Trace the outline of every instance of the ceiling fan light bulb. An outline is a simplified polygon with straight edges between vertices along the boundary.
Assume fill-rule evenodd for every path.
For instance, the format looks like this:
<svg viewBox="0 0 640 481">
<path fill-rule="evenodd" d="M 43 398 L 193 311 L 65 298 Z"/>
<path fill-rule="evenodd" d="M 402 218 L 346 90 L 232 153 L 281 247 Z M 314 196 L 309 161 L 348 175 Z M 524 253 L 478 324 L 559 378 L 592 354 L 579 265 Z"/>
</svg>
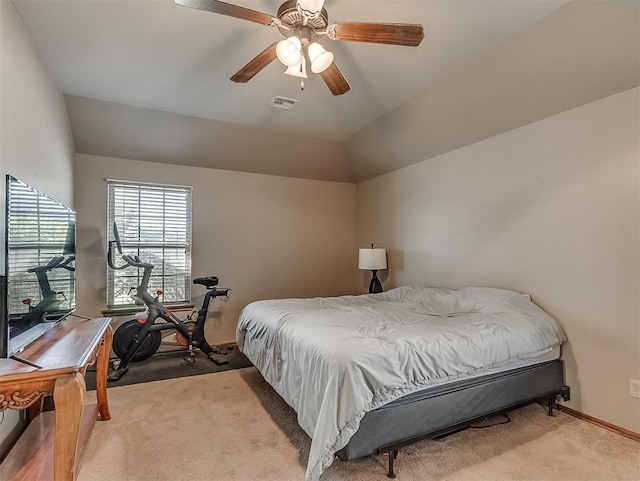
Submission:
<svg viewBox="0 0 640 481">
<path fill-rule="evenodd" d="M 327 69 L 330 66 L 334 59 L 334 55 L 330 52 L 324 49 L 320 44 L 314 42 L 309 45 L 308 50 L 309 58 L 311 62 L 311 68 L 312 72 L 316 73 L 320 73 Z"/>
<path fill-rule="evenodd" d="M 299 63 L 302 57 L 302 47 L 300 39 L 292 36 L 277 43 L 276 52 L 277 57 L 286 67 L 291 67 Z"/>
</svg>

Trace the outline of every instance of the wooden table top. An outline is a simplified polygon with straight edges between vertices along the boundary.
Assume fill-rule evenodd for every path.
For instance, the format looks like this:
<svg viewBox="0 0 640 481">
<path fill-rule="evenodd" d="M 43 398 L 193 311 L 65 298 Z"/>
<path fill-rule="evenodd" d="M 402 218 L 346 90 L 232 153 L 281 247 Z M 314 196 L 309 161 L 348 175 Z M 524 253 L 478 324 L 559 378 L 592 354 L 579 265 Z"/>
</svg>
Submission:
<svg viewBox="0 0 640 481">
<path fill-rule="evenodd" d="M 12 381 L 15 376 L 19 376 L 23 379 L 51 374 L 59 375 L 67 372 L 71 373 L 79 370 L 89 362 L 90 357 L 95 350 L 110 322 L 110 318 L 97 318 L 87 319 L 75 317 L 69 317 L 62 321 L 26 347 L 17 357 L 29 361 L 32 365 L 9 358 L 0 359 L 0 384 Z"/>
</svg>

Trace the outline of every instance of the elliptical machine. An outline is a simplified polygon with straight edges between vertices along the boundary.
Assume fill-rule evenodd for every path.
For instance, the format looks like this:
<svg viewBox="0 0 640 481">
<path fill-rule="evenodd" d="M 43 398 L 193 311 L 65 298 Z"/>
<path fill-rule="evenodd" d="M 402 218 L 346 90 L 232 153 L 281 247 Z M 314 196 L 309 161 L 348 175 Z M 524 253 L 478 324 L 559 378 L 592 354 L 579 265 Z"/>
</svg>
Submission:
<svg viewBox="0 0 640 481">
<path fill-rule="evenodd" d="M 204 353 L 211 361 L 218 365 L 226 365 L 229 361 L 224 357 L 229 351 L 224 352 L 210 346 L 205 337 L 204 328 L 210 301 L 218 297 L 224 302 L 228 301 L 229 288 L 216 287 L 219 281 L 215 276 L 201 277 L 193 280 L 194 284 L 202 285 L 207 289 L 201 308 L 197 311 L 198 315 L 196 321 L 192 320 L 192 313 L 182 320 L 177 317 L 159 301 L 160 290 L 155 297 L 148 292 L 148 286 L 154 265 L 140 260 L 138 256 L 123 254 L 122 247 L 115 222 L 113 227 L 114 241 L 108 241 L 107 261 L 111 268 L 117 270 L 125 269 L 131 266 L 143 269 L 143 276 L 134 296 L 136 304 L 146 306 L 144 318 L 135 318 L 125 322 L 116 329 L 113 338 L 113 349 L 120 360 L 114 362 L 107 376 L 108 381 L 117 381 L 127 372 L 129 363 L 142 361 L 151 357 L 158 349 L 163 339 L 160 331 L 174 329 L 178 338 L 183 340 L 188 351 L 184 359 L 189 366 L 195 364 L 195 353 L 197 349 Z M 114 244 L 125 264 L 117 266 L 114 261 Z"/>
</svg>

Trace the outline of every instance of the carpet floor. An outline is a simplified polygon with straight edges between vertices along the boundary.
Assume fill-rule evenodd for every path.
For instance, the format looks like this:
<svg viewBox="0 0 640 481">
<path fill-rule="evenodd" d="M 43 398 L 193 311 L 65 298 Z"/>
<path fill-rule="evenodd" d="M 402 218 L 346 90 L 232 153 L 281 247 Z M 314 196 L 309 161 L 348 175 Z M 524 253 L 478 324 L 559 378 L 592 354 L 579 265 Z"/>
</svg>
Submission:
<svg viewBox="0 0 640 481">
<path fill-rule="evenodd" d="M 110 388 L 108 392 L 112 421 L 97 423 L 86 453 L 78 481 L 178 481 L 197 480 L 254 481 L 303 481 L 310 440 L 296 422 L 296 415 L 262 378 L 254 367 L 192 377 L 188 377 Z M 512 422 L 484 429 L 469 429 L 447 437 L 440 441 L 423 440 L 401 450 L 396 463 L 397 480 L 403 481 L 534 481 L 550 480 L 583 481 L 594 480 L 637 481 L 640 477 L 640 443 L 559 412 L 553 417 L 547 416 L 545 407 L 535 404 L 510 412 Z M 321 477 L 319 481 L 386 481 L 386 457 L 370 456 L 346 462 L 336 460 Z"/>
</svg>

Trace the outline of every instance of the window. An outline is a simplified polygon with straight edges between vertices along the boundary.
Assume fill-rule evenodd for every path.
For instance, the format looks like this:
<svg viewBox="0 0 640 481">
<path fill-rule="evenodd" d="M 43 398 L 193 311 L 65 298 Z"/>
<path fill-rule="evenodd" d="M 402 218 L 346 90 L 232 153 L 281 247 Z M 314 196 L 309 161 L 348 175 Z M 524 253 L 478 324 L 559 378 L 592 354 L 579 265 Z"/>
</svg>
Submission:
<svg viewBox="0 0 640 481">
<path fill-rule="evenodd" d="M 124 254 L 137 255 L 143 262 L 154 264 L 148 290 L 153 293 L 160 289 L 163 293 L 160 301 L 167 303 L 190 302 L 191 252 L 191 197 L 192 191 L 190 187 L 148 184 L 108 180 L 108 208 L 107 225 L 110 239 L 114 239 L 112 233 L 114 221 L 117 226 Z M 133 289 L 140 284 L 144 269 L 129 267 L 122 270 L 108 269 L 107 288 L 107 308 L 113 308 L 134 306 Z"/>
</svg>

